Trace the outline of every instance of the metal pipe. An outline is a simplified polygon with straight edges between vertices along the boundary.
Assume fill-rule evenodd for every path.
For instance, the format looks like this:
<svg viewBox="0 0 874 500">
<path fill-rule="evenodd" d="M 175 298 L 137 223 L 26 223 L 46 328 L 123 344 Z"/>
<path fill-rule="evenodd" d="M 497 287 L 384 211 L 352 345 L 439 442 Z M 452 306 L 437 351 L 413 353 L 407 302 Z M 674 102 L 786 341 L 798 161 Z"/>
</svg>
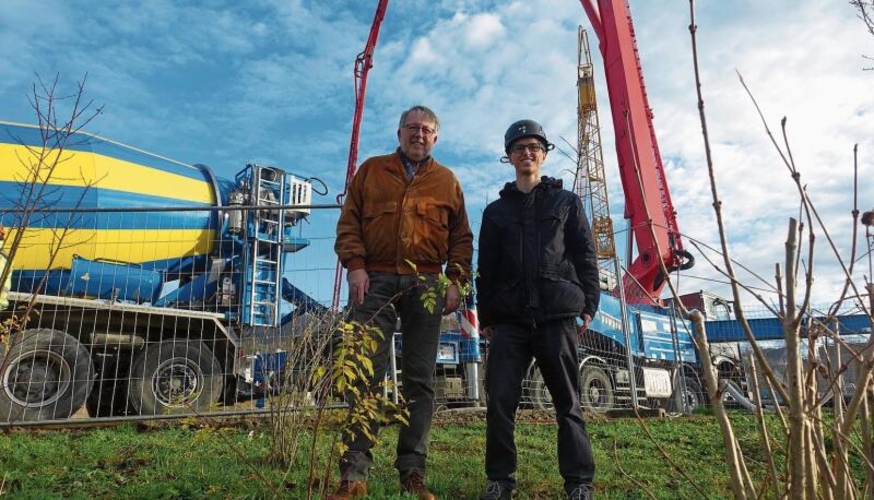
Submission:
<svg viewBox="0 0 874 500">
<path fill-rule="evenodd" d="M 630 329 L 628 323 L 628 315 L 625 291 L 624 282 L 620 279 L 618 282 L 620 297 L 621 324 L 626 346 L 626 361 L 629 372 L 629 383 L 631 394 L 631 408 L 639 408 L 637 396 L 636 377 L 632 352 Z M 620 266 L 617 259 L 614 260 L 616 276 L 620 276 Z"/>
<path fill-rule="evenodd" d="M 132 335 L 115 333 L 91 333 L 92 344 L 108 345 L 121 348 L 125 347 L 134 348 L 138 348 L 145 345 L 145 338 L 136 335 Z"/>
</svg>

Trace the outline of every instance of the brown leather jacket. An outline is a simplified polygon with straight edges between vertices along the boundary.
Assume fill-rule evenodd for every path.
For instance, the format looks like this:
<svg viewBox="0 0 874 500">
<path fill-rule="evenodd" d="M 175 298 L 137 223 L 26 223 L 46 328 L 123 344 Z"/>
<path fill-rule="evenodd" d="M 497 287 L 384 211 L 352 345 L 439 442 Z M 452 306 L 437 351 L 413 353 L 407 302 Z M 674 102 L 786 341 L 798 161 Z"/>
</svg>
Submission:
<svg viewBox="0 0 874 500">
<path fill-rule="evenodd" d="M 338 223 L 335 250 L 344 266 L 350 271 L 360 269 L 401 274 L 428 273 L 441 273 L 443 263 L 448 263 L 445 272 L 450 279 L 463 282 L 470 278 L 472 255 L 472 233 L 470 229 L 461 187 L 451 170 L 431 158 L 419 167 L 412 181 L 408 181 L 400 156 L 396 153 L 373 157 L 363 163 L 351 182 Z M 416 263 L 415 271 L 406 261 Z"/>
</svg>

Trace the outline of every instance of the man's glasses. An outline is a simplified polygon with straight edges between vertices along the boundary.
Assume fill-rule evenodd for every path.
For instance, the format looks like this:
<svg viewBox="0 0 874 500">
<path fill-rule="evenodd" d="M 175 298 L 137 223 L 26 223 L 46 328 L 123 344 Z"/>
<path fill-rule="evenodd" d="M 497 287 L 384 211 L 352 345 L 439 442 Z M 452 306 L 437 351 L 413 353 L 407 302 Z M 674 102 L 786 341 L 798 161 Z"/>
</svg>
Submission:
<svg viewBox="0 0 874 500">
<path fill-rule="evenodd" d="M 423 125 L 410 125 L 406 125 L 402 128 L 411 133 L 415 133 L 420 130 L 422 134 L 428 136 L 434 135 L 436 132 L 436 130 L 430 127 Z"/>
<path fill-rule="evenodd" d="M 545 151 L 544 147 L 541 143 L 537 142 L 538 143 L 522 144 L 515 145 L 510 149 L 511 153 L 521 154 L 526 150 L 532 153 L 536 153 L 538 152 Z"/>
</svg>

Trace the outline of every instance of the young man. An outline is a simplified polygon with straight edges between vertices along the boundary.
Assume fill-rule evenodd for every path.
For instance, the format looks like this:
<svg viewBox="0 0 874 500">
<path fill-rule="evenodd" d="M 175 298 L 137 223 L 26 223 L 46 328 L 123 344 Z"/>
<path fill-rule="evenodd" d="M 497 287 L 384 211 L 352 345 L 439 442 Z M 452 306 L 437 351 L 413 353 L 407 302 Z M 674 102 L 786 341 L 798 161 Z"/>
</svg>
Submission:
<svg viewBox="0 0 874 500">
<path fill-rule="evenodd" d="M 441 317 L 459 307 L 460 297 L 458 287 L 453 284 L 431 313 L 425 308 L 421 298 L 424 288 L 434 286 L 444 264 L 447 277 L 457 284 L 469 277 L 472 257 L 472 237 L 460 184 L 452 172 L 431 157 L 431 150 L 438 140 L 439 122 L 434 112 L 424 106 L 414 106 L 402 114 L 398 129 L 399 147 L 393 154 L 370 158 L 363 163 L 350 184 L 347 197 L 338 222 L 335 249 L 347 271 L 353 320 L 364 324 L 372 321 L 385 334 L 372 360 L 374 377 L 365 389 L 373 391 L 386 372 L 396 321 L 400 316 L 403 347 L 402 364 L 402 389 L 409 408 L 409 425 L 400 428 L 395 466 L 399 470 L 402 489 L 415 495 L 421 500 L 434 500 L 434 496 L 424 485 L 428 438 L 434 410 L 434 381 Z M 341 477 L 339 486 L 331 499 L 341 500 L 365 495 L 368 470 L 372 462 L 372 443 L 362 433 L 346 443 L 348 448 L 340 463 Z"/>
<path fill-rule="evenodd" d="M 487 206 L 483 214 L 479 243 L 477 290 L 479 320 L 485 337 L 490 340 L 485 385 L 488 396 L 486 449 L 486 472 L 489 482 L 482 500 L 510 499 L 516 484 L 514 474 L 517 464 L 514 437 L 515 417 L 522 391 L 521 383 L 532 358 L 536 360 L 554 404 L 558 426 L 558 461 L 567 497 L 574 500 L 591 499 L 593 494 L 594 461 L 580 406 L 580 378 L 577 346 L 579 333 L 585 331 L 597 310 L 599 299 L 598 269 L 590 229 L 579 198 L 562 187 L 562 181 L 540 175 L 549 150 L 553 149 L 539 123 L 521 119 L 511 125 L 505 135 L 505 157 L 501 162 L 513 164 L 517 180 L 506 184 L 498 199 Z M 583 320 L 578 330 L 577 319 Z"/>
</svg>

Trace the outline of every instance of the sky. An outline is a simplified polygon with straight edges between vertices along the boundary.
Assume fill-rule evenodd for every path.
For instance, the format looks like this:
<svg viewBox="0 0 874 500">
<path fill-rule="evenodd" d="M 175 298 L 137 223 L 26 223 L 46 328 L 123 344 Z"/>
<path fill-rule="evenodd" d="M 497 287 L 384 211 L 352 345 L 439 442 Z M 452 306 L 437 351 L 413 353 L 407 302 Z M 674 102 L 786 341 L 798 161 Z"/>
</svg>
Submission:
<svg viewBox="0 0 874 500">
<path fill-rule="evenodd" d="M 0 10 L 0 120 L 34 124 L 33 87 L 39 77 L 49 83 L 58 75 L 59 94 L 69 94 L 86 75 L 85 97 L 104 110 L 86 129 L 92 133 L 186 163 L 203 163 L 229 179 L 249 162 L 280 166 L 300 176 L 320 179 L 330 191 L 312 202 L 331 205 L 343 189 L 353 113 L 353 65 L 368 36 L 377 0 L 318 1 L 314 0 L 152 0 L 144 2 L 117 0 L 2 0 Z M 873 209 L 874 115 L 874 60 L 874 39 L 847 1 L 793 0 L 707 0 L 694 2 L 699 69 L 714 172 L 732 257 L 749 270 L 737 276 L 773 303 L 774 264 L 783 263 L 789 218 L 800 216 L 798 191 L 739 77 L 747 84 L 776 140 L 783 145 L 780 121 L 784 118 L 792 158 L 835 247 L 848 265 L 853 229 L 854 145 L 858 144 L 858 209 Z M 454 170 L 464 188 L 474 235 L 478 233 L 482 209 L 513 176 L 512 168 L 501 163 L 504 130 L 515 120 L 529 118 L 541 122 L 553 143 L 572 155 L 565 141 L 576 137 L 577 28 L 590 26 L 577 0 L 397 0 L 389 2 L 369 76 L 358 158 L 392 151 L 397 146 L 396 127 L 402 110 L 423 103 L 438 112 L 442 126 L 433 156 Z M 685 246 L 697 255 L 698 264 L 677 278 L 681 292 L 705 290 L 729 297 L 725 280 L 691 244 L 720 246 L 696 93 L 690 33 L 690 2 L 629 1 L 655 129 Z M 331 303 L 336 261 L 332 248 L 338 209 L 315 210 L 300 232 L 312 245 L 293 256 L 292 280 L 321 302 Z M 599 53 L 594 52 L 602 140 L 614 226 L 622 230 L 622 188 L 616 166 L 610 110 Z M 813 297 L 819 305 L 836 300 L 845 279 L 822 228 L 816 226 Z M 554 151 L 543 171 L 572 185 L 574 162 Z M 870 273 L 864 228 L 860 230 L 854 279 L 859 286 Z M 594 32 L 589 32 L 591 46 L 597 48 Z"/>
</svg>

